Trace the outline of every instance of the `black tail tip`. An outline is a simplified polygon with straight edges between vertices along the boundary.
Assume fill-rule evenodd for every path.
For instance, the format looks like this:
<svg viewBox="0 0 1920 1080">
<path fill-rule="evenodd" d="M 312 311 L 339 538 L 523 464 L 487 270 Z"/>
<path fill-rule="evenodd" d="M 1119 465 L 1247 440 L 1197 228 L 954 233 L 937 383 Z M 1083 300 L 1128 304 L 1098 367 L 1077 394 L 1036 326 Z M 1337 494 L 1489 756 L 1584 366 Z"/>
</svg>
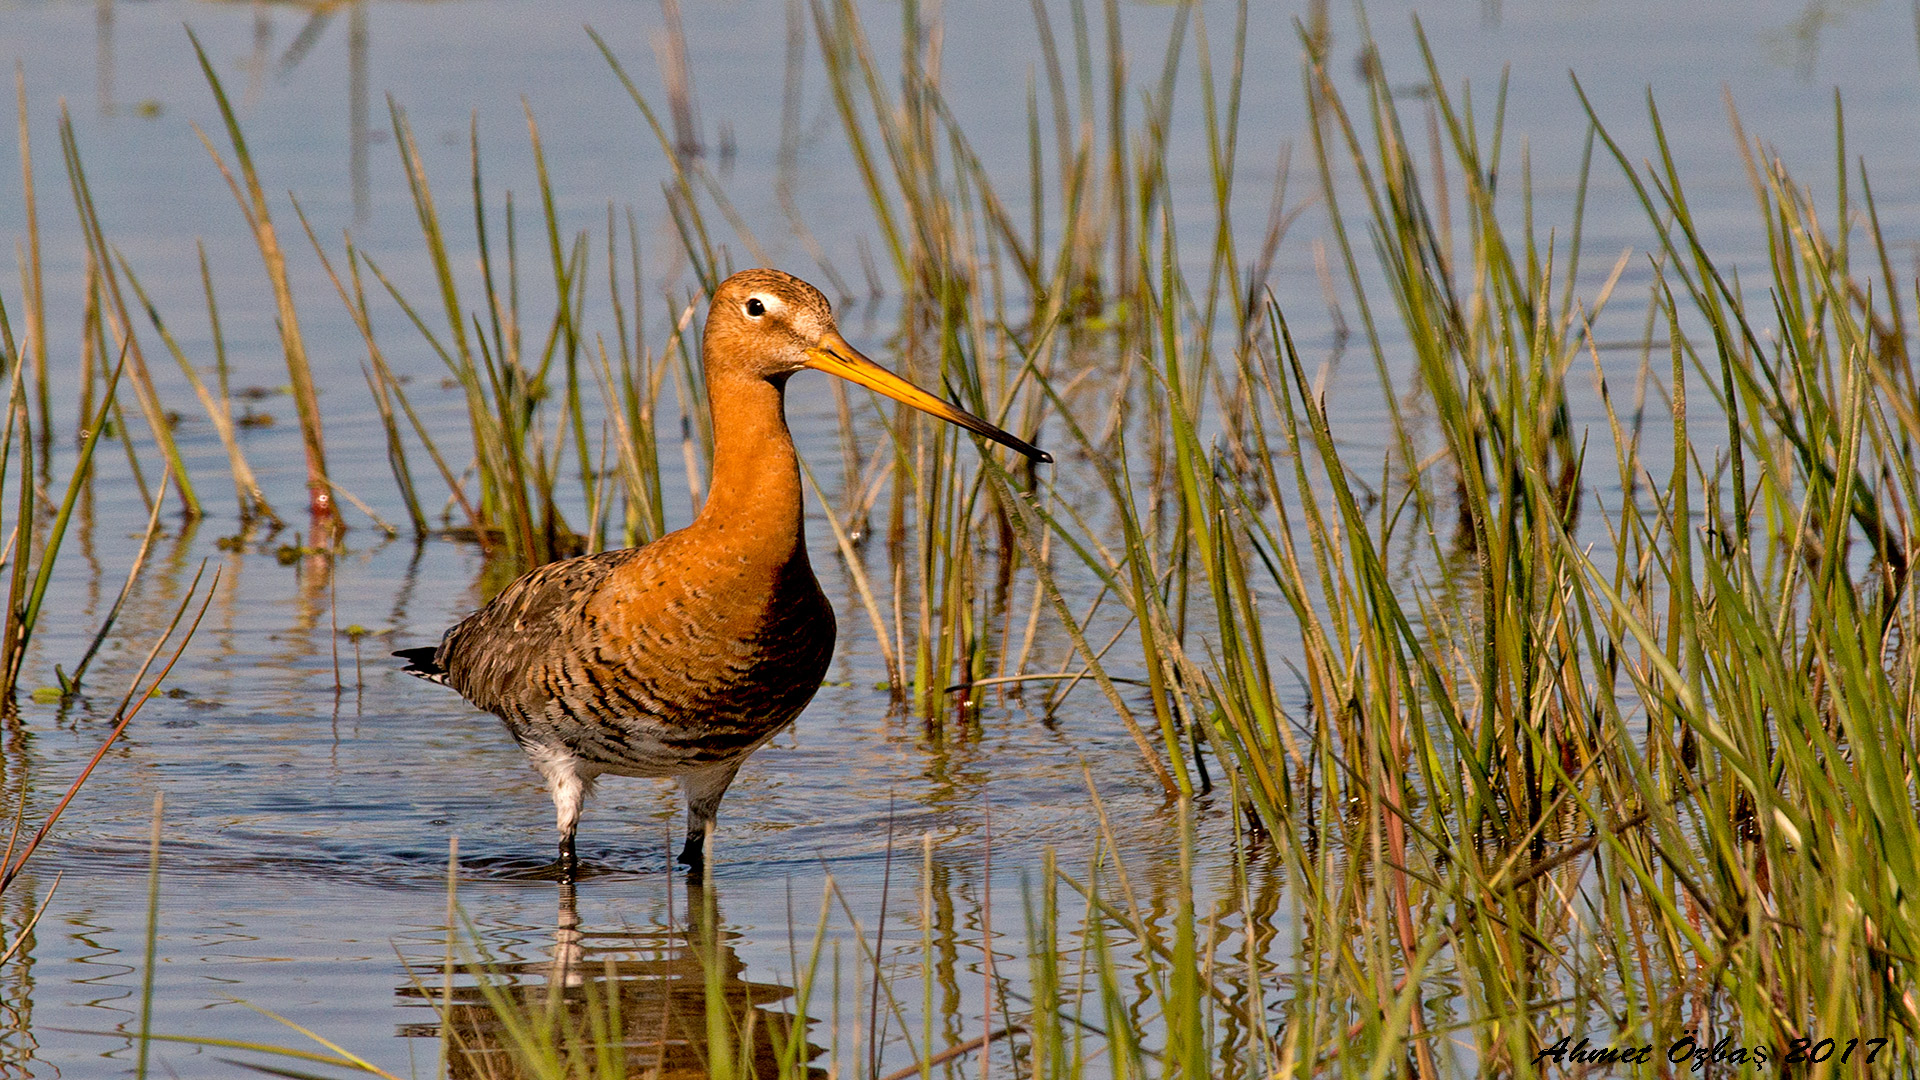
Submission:
<svg viewBox="0 0 1920 1080">
<path fill-rule="evenodd" d="M 407 665 L 403 672 L 433 681 L 442 681 L 447 673 L 436 663 L 437 646 L 427 646 L 395 651 L 392 655 L 407 660 Z"/>
</svg>

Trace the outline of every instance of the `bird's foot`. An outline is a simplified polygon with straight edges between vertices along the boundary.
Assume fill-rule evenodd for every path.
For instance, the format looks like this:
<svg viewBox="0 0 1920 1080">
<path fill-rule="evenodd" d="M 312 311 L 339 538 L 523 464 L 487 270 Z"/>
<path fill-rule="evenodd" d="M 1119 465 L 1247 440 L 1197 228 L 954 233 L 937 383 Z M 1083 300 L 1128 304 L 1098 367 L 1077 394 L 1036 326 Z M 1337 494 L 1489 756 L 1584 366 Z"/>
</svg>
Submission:
<svg viewBox="0 0 1920 1080">
<path fill-rule="evenodd" d="M 706 859 L 706 849 L 705 836 L 701 834 L 694 834 L 689 836 L 677 860 L 687 867 L 690 879 L 698 881 L 704 878 Z"/>
</svg>

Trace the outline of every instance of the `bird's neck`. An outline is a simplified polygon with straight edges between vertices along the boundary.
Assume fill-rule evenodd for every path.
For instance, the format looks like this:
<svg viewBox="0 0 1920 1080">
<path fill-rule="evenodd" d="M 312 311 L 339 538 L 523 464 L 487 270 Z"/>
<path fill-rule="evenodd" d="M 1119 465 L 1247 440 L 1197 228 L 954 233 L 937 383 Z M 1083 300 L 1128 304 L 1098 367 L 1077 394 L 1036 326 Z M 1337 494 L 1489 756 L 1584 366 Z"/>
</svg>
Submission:
<svg viewBox="0 0 1920 1080">
<path fill-rule="evenodd" d="M 696 520 L 696 526 L 716 533 L 716 542 L 738 548 L 744 557 L 781 561 L 796 556 L 805 559 L 803 508 L 797 457 L 784 416 L 784 387 L 758 377 L 710 374 L 708 388 L 714 435 L 713 471 L 707 500 Z"/>
</svg>

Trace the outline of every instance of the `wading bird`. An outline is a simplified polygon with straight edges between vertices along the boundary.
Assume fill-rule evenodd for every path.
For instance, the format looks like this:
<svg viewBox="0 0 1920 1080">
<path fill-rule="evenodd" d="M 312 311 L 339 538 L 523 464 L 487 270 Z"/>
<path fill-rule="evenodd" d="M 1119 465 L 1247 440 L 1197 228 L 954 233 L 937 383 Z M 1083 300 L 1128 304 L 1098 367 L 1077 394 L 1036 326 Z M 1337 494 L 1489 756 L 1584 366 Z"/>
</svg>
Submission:
<svg viewBox="0 0 1920 1080">
<path fill-rule="evenodd" d="M 576 868 L 575 833 L 584 802 L 599 776 L 677 777 L 688 807 L 687 839 L 679 859 L 697 870 L 703 867 L 718 805 L 744 759 L 796 718 L 819 688 L 834 649 L 836 621 L 810 567 L 804 535 L 798 458 L 783 415 L 787 378 L 805 367 L 833 373 L 1010 447 L 1040 462 L 1052 460 L 1045 452 L 889 373 L 854 349 L 838 334 L 827 299 L 813 287 L 783 272 L 762 269 L 733 274 L 712 297 L 702 351 L 714 438 L 710 493 L 693 523 L 648 545 L 548 563 L 515 580 L 489 604 L 448 630 L 439 646 L 402 650 L 407 672 L 454 688 L 473 704 L 498 715 L 547 781 L 557 812 L 561 874 L 570 878 Z"/>
</svg>

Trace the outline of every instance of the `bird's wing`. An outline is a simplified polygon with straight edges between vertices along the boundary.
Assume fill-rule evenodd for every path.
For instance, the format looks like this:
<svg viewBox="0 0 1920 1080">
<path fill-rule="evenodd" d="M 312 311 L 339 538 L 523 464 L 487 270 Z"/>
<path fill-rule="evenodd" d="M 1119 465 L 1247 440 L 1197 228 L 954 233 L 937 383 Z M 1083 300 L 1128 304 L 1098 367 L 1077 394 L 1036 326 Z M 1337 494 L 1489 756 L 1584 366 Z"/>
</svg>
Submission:
<svg viewBox="0 0 1920 1080">
<path fill-rule="evenodd" d="M 583 611 L 594 595 L 621 568 L 645 556 L 654 545 L 643 548 L 606 552 L 545 564 L 514 581 L 489 604 L 448 631 L 433 658 L 435 666 L 445 672 L 444 681 L 480 708 L 496 711 L 532 690 L 532 674 L 567 648 L 591 642 Z"/>
</svg>

